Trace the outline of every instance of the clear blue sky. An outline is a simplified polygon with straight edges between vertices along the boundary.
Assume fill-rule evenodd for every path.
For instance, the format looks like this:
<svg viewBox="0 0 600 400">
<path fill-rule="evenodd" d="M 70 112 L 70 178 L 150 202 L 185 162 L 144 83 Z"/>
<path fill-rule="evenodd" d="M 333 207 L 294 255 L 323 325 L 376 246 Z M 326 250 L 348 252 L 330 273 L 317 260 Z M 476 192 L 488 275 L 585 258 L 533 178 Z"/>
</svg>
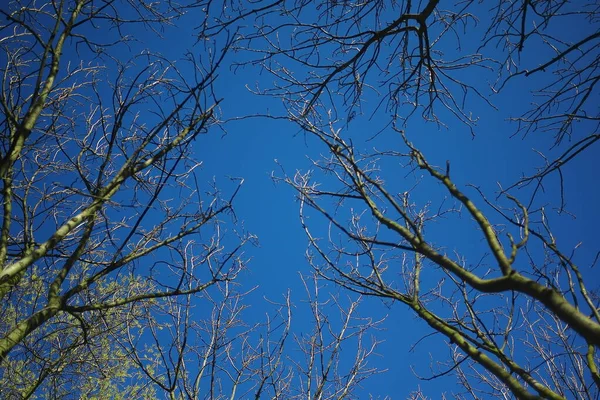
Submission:
<svg viewBox="0 0 600 400">
<path fill-rule="evenodd" d="M 260 246 L 245 249 L 252 262 L 239 281 L 246 287 L 259 286 L 248 298 L 251 307 L 246 314 L 247 318 L 259 320 L 270 307 L 261 297 L 279 301 L 290 287 L 296 308 L 293 324 L 295 333 L 311 330 L 306 310 L 301 310 L 304 291 L 298 275 L 311 273 L 304 256 L 307 243 L 299 222 L 295 193 L 287 185 L 273 183 L 272 172 L 281 176 L 278 161 L 289 174 L 311 168 L 310 160 L 328 152 L 326 148 L 291 123 L 258 118 L 226 123 L 226 136 L 215 130 L 195 143 L 199 156 L 204 162 L 202 174 L 208 178 L 213 176 L 227 188 L 227 177 L 243 177 L 245 182 L 235 205 L 236 214 L 246 230 L 258 235 Z M 467 128 L 446 116 L 448 127 L 425 124 L 414 118 L 407 127 L 407 135 L 424 153 L 433 164 L 441 165 L 450 160 L 454 181 L 482 207 L 483 202 L 467 184 L 478 186 L 493 199 L 498 192 L 498 183 L 506 186 L 543 163 L 533 149 L 550 154 L 560 154 L 562 147 L 551 149 L 552 140 L 544 133 L 534 132 L 526 137 L 513 135 L 517 127 L 506 119 L 517 114 L 533 102 L 528 90 L 541 82 L 535 77 L 515 79 L 500 95 L 491 95 L 489 88 L 483 93 L 495 104 L 496 110 L 469 96 L 466 107 L 479 118 L 473 137 Z M 438 337 L 426 339 L 411 352 L 410 347 L 431 330 L 399 303 L 389 307 L 376 299 L 367 299 L 360 313 L 375 316 L 389 315 L 378 337 L 384 341 L 372 362 L 389 372 L 366 381 L 363 392 L 382 397 L 404 398 L 419 385 L 434 399 L 442 392 L 451 393 L 456 389 L 454 376 L 446 377 L 430 383 L 417 380 L 410 368 L 423 376 L 430 375 L 429 366 L 437 356 L 447 357 L 446 342 Z M 558 242 L 568 249 L 583 241 L 576 260 L 587 267 L 598 249 L 596 224 L 599 217 L 600 193 L 594 171 L 598 170 L 597 149 L 592 149 L 564 169 L 568 210 L 578 218 L 550 214 Z M 269 87 L 274 80 L 267 72 L 248 67 L 235 73 L 222 70 L 215 90 L 224 99 L 221 106 L 224 119 L 269 111 L 276 115 L 282 111 L 280 100 L 252 95 L 245 86 Z M 456 250 L 474 263 L 486 256 L 487 251 L 473 221 L 465 215 L 459 223 L 453 219 L 433 225 L 427 233 L 450 253 Z M 343 135 L 352 137 L 356 148 L 365 152 L 373 148 L 405 151 L 398 136 L 389 129 L 370 142 L 366 140 L 387 123 L 389 115 L 381 111 L 371 117 L 368 111 L 350 124 L 339 123 Z M 407 174 L 406 170 L 390 162 L 382 173 L 393 193 L 406 190 L 422 173 Z M 168 34 L 162 48 L 175 56 L 193 42 L 193 29 L 180 26 L 173 40 Z M 439 204 L 444 193 L 426 184 L 416 197 L 417 201 Z M 476 73 L 469 72 L 461 76 L 484 89 L 495 78 L 494 74 L 481 70 Z M 556 202 L 557 181 L 551 177 L 545 187 L 544 202 Z M 473 34 L 462 39 L 462 52 L 474 51 L 479 45 L 479 36 Z M 535 66 L 540 51 L 529 49 L 523 63 Z M 555 27 L 560 32 L 583 33 L 578 25 Z M 366 109 L 379 101 L 374 93 L 365 91 Z M 324 221 L 316 219 L 312 222 L 316 231 L 324 232 Z M 598 274 L 588 274 L 592 288 L 598 284 Z M 234 53 L 227 56 L 226 62 L 236 61 L 244 54 Z M 500 53 L 490 46 L 483 51 L 491 57 Z M 469 26 L 472 32 L 480 34 L 482 27 Z M 340 289 L 329 287 L 336 294 Z M 529 193 L 527 189 L 516 195 Z"/>
<path fill-rule="evenodd" d="M 225 59 L 215 84 L 216 97 L 222 98 L 220 117 L 225 120 L 224 131 L 213 129 L 193 142 L 195 156 L 203 162 L 200 181 L 210 181 L 213 177 L 226 195 L 234 186 L 229 178 L 244 178 L 244 185 L 234 204 L 239 227 L 227 226 L 230 231 L 241 228 L 258 236 L 259 246 L 246 246 L 245 252 L 250 262 L 238 281 L 245 289 L 258 288 L 245 299 L 250 306 L 244 315 L 251 322 L 261 321 L 273 308 L 264 298 L 281 302 L 289 288 L 294 305 L 293 331 L 298 334 L 310 332 L 312 328 L 300 274 L 311 274 L 306 258 L 307 240 L 300 224 L 296 196 L 291 188 L 272 179 L 272 174 L 282 176 L 281 166 L 291 176 L 297 170 L 310 170 L 312 160 L 328 152 L 327 148 L 290 122 L 258 117 L 233 120 L 240 117 L 262 114 L 283 115 L 281 100 L 252 94 L 247 87 L 269 88 L 275 79 L 259 67 L 247 67 L 233 71 L 227 66 L 250 56 L 242 52 L 231 52 Z M 407 136 L 425 155 L 432 164 L 441 166 L 450 161 L 453 181 L 487 211 L 491 212 L 468 184 L 476 185 L 490 198 L 495 199 L 499 183 L 505 187 L 543 163 L 533 149 L 552 155 L 559 155 L 569 143 L 552 148 L 553 140 L 542 132 L 535 132 L 525 137 L 521 134 L 513 135 L 517 127 L 506 120 L 531 105 L 530 88 L 543 83 L 543 77 L 517 78 L 499 94 L 494 96 L 488 86 L 495 78 L 494 73 L 483 70 L 456 73 L 482 89 L 484 96 L 494 102 L 495 110 L 472 95 L 467 98 L 465 108 L 479 119 L 472 133 L 446 113 L 441 113 L 448 127 L 422 122 L 417 114 L 406 127 Z M 419 386 L 435 400 L 443 392 L 450 394 L 456 389 L 454 376 L 450 376 L 431 382 L 418 381 L 414 373 L 429 377 L 431 363 L 448 356 L 448 345 L 439 337 L 425 339 L 411 352 L 411 346 L 432 331 L 401 304 L 385 304 L 377 299 L 365 299 L 359 314 L 377 319 L 387 315 L 381 331 L 376 332 L 381 343 L 371 363 L 388 372 L 366 380 L 361 396 L 404 398 Z M 575 261 L 587 268 L 599 249 L 597 227 L 600 216 L 600 191 L 597 178 L 598 150 L 594 146 L 563 169 L 567 207 L 578 218 L 550 213 L 558 244 L 569 249 L 582 242 Z M 375 91 L 364 90 L 365 112 L 350 123 L 342 120 L 337 124 L 345 138 L 351 137 L 356 149 L 367 152 L 373 149 L 407 152 L 398 135 L 388 128 L 372 140 L 368 139 L 389 123 L 389 113 L 381 109 L 372 114 L 379 98 Z M 427 233 L 431 241 L 452 253 L 456 250 L 471 264 L 490 257 L 475 223 L 464 213 L 462 218 L 450 217 L 429 227 Z M 141 26 L 130 32 L 140 40 L 129 48 L 121 47 L 118 55 L 124 59 L 149 46 L 172 60 L 178 60 L 188 51 L 204 57 L 203 51 L 195 42 L 195 26 L 191 23 L 168 29 L 162 39 L 146 43 L 144 37 L 151 37 Z M 384 160 L 381 174 L 392 193 L 401 193 L 412 187 L 423 175 L 419 170 L 412 173 L 394 160 Z M 469 25 L 460 50 L 451 42 L 437 44 L 438 48 L 454 55 L 476 51 L 485 21 L 477 25 Z M 432 209 L 440 205 L 445 195 L 439 186 L 424 179 L 413 199 L 422 206 L 431 201 Z M 551 208 L 557 205 L 558 184 L 555 177 L 550 177 L 537 205 L 546 204 Z M 556 26 L 557 33 L 570 32 L 576 37 L 592 26 Z M 529 49 L 522 62 L 535 67 L 542 50 Z M 323 219 L 313 218 L 310 223 L 315 232 L 326 233 L 327 225 Z M 586 276 L 592 288 L 599 285 L 597 267 Z M 343 297 L 348 294 L 329 284 L 326 291 Z M 492 58 L 502 53 L 490 46 L 482 51 Z M 292 358 L 296 353 L 293 341 L 288 341 L 288 353 Z M 516 265 L 517 269 L 528 269 L 524 257 Z M 531 188 L 513 193 L 526 198 Z M 101 31 L 88 30 L 89 35 L 104 35 Z M 78 57 L 71 52 L 65 56 L 75 61 Z M 438 282 L 431 281 L 423 284 L 432 288 Z M 176 61 L 185 70 L 185 61 Z"/>
</svg>

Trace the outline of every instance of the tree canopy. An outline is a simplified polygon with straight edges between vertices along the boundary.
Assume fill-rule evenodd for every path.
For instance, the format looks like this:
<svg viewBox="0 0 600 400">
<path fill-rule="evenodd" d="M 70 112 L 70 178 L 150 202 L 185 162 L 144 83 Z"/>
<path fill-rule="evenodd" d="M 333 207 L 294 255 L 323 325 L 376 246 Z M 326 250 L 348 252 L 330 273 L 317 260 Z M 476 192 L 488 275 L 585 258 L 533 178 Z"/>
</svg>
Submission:
<svg viewBox="0 0 600 400">
<path fill-rule="evenodd" d="M 0 169 L 2 204 L 0 239 L 0 398 L 231 398 L 443 398 L 596 399 L 600 394 L 600 281 L 597 274 L 600 189 L 594 184 L 599 122 L 600 15 L 596 2 L 541 0 L 443 3 L 435 0 L 313 1 L 229 1 L 13 0 L 1 7 Z"/>
</svg>

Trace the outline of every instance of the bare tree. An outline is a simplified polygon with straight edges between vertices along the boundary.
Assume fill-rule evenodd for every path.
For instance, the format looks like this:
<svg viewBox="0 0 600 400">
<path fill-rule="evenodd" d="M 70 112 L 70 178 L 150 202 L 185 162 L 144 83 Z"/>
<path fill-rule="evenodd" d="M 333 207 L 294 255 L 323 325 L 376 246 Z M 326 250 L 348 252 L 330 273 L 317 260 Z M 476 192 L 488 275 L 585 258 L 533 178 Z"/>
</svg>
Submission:
<svg viewBox="0 0 600 400">
<path fill-rule="evenodd" d="M 140 382 L 149 382 L 170 399 L 188 398 L 233 399 L 237 398 L 322 399 L 360 398 L 361 382 L 383 370 L 368 363 L 374 356 L 378 341 L 375 334 L 382 322 L 358 315 L 361 298 L 341 299 L 337 296 L 320 294 L 324 281 L 315 276 L 310 279 L 303 279 L 308 297 L 306 302 L 292 303 L 292 294 L 288 292 L 282 303 L 267 302 L 266 320 L 251 324 L 247 323 L 247 298 L 250 293 L 238 293 L 235 282 L 220 285 L 221 290 L 210 298 L 207 291 L 202 295 L 212 303 L 208 318 L 193 318 L 190 298 L 172 297 L 165 301 L 159 312 L 148 312 L 128 327 L 125 337 L 112 336 L 126 352 L 134 357 L 133 362 L 141 372 Z M 309 310 L 309 323 L 294 327 L 294 313 L 305 313 Z"/>
<path fill-rule="evenodd" d="M 551 152 L 537 171 L 513 183 L 519 187 L 542 182 L 547 175 L 555 173 L 598 141 L 598 110 L 593 100 L 597 94 L 600 36 L 597 29 L 598 11 L 595 2 L 543 1 L 499 1 L 483 4 L 473 1 L 465 1 L 455 5 L 446 5 L 434 0 L 421 2 L 377 0 L 368 2 L 332 1 L 273 3 L 286 18 L 269 18 L 273 10 L 255 23 L 256 31 L 246 34 L 237 46 L 248 48 L 259 57 L 241 65 L 257 63 L 276 78 L 274 87 L 255 87 L 257 93 L 283 99 L 292 118 L 308 119 L 318 126 L 327 125 L 331 120 L 349 122 L 361 115 L 381 121 L 370 135 L 374 135 L 394 121 L 399 127 L 415 117 L 442 126 L 461 124 L 475 134 L 479 116 L 470 109 L 483 104 L 494 109 L 494 96 L 506 92 L 518 97 L 531 96 L 530 106 L 506 117 L 517 123 L 514 132 L 550 136 L 554 140 L 548 140 L 560 153 Z M 575 29 L 560 29 L 566 25 Z"/>
<path fill-rule="evenodd" d="M 490 203 L 497 211 L 489 216 L 453 183 L 449 175 L 429 164 L 424 155 L 405 139 L 406 153 L 361 154 L 339 137 L 321 132 L 333 155 L 315 163 L 315 168 L 334 175 L 338 181 L 323 189 L 310 173 L 299 173 L 285 180 L 299 191 L 301 202 L 301 219 L 311 246 L 311 264 L 320 275 L 354 292 L 400 302 L 407 306 L 436 332 L 446 338 L 449 345 L 450 362 L 440 361 L 440 370 L 434 376 L 456 373 L 466 393 L 477 398 L 500 394 L 507 397 L 509 391 L 518 398 L 596 398 L 600 385 L 597 367 L 600 325 L 595 290 L 591 292 L 572 256 L 562 253 L 553 240 L 546 216 L 537 212 L 541 220 L 533 221 L 526 207 L 508 193 L 505 197 L 516 206 L 511 208 L 502 202 Z M 447 206 L 444 196 L 421 205 L 412 199 L 422 197 L 421 188 L 393 195 L 381 177 L 374 160 L 385 157 L 404 158 L 408 166 L 425 171 L 432 179 L 441 183 L 453 201 Z M 460 232 L 462 225 L 473 225 L 480 230 L 483 260 L 474 264 L 456 249 L 454 255 L 448 254 L 440 235 L 426 235 L 427 226 L 444 223 L 448 232 Z M 314 233 L 307 221 L 308 209 L 314 209 L 329 222 L 331 233 Z M 505 221 L 508 244 L 500 242 L 498 225 L 491 222 L 491 217 Z M 515 261 L 520 253 L 530 267 L 526 268 Z M 319 237 L 326 234 L 330 239 L 329 243 L 320 241 Z M 465 212 L 472 220 L 466 221 L 458 216 Z M 512 230 L 521 237 L 513 240 Z M 489 253 L 493 260 L 486 260 L 485 253 Z"/>
<path fill-rule="evenodd" d="M 288 9 L 289 18 L 262 24 L 247 44 L 262 56 L 256 60 L 276 78 L 274 88 L 256 88 L 258 93 L 284 99 L 290 119 L 321 144 L 327 153 L 314 161 L 313 169 L 281 177 L 299 193 L 301 221 L 310 244 L 309 260 L 320 276 L 357 293 L 404 304 L 448 344 L 448 358 L 437 357 L 432 376 L 418 375 L 426 381 L 454 373 L 462 390 L 451 394 L 459 398 L 597 398 L 600 390 L 599 360 L 600 320 L 597 283 L 590 279 L 596 259 L 585 259 L 585 266 L 578 265 L 577 250 L 562 247 L 551 225 L 567 214 L 563 173 L 572 160 L 593 150 L 598 137 L 598 109 L 592 98 L 597 97 L 598 15 L 597 5 L 542 1 L 443 4 L 437 1 L 324 2 L 300 3 Z M 528 165 L 514 181 L 504 182 L 494 197 L 477 187 L 469 189 L 458 184 L 449 160 L 430 161 L 414 143 L 428 127 L 468 128 L 477 141 L 479 117 L 470 110 L 481 105 L 495 109 L 494 97 L 512 93 L 518 96 L 532 95 L 531 108 L 503 112 L 507 119 L 517 122 L 511 133 L 544 135 L 538 141 L 548 146 L 543 165 L 532 171 Z M 460 246 L 454 237 L 470 231 Z M 320 216 L 329 226 L 324 230 L 315 220 Z M 543 190 L 556 182 L 559 190 Z M 568 32 L 558 26 L 578 26 Z M 424 398 L 423 392 L 415 392 L 413 398 Z M 490 182 L 498 181 L 490 170 Z M 446 154 L 448 160 L 461 155 Z M 598 250 L 587 248 L 588 256 Z"/>
<path fill-rule="evenodd" d="M 190 53 L 185 57 L 185 75 L 173 62 L 149 49 L 132 35 L 142 29 L 156 37 L 186 16 L 186 6 L 167 3 L 78 0 L 38 2 L 14 1 L 0 11 L 3 21 L 0 29 L 2 52 L 2 86 L 0 97 L 2 111 L 0 168 L 3 206 L 0 240 L 0 316 L 0 356 L 3 372 L 1 392 L 3 398 L 62 397 L 77 390 L 89 397 L 112 395 L 142 397 L 151 393 L 149 387 L 140 387 L 130 375 L 134 349 L 115 349 L 111 338 L 121 338 L 130 326 L 140 324 L 146 312 L 157 312 L 165 298 L 181 297 L 187 301 L 216 283 L 233 280 L 245 263 L 239 250 L 248 239 L 247 235 L 222 243 L 241 181 L 234 181 L 229 194 L 223 195 L 213 182 L 202 182 L 198 176 L 199 153 L 193 151 L 194 141 L 219 122 L 214 111 L 219 102 L 212 89 L 216 72 L 232 41 L 223 41 L 200 49 L 202 61 Z M 90 34 L 96 28 L 104 34 Z"/>
<path fill-rule="evenodd" d="M 364 380 L 383 371 L 374 365 L 369 365 L 379 343 L 375 332 L 381 325 L 383 320 L 376 321 L 371 317 L 360 317 L 358 310 L 361 299 L 342 299 L 336 295 L 332 295 L 326 300 L 320 300 L 320 292 L 327 287 L 321 282 L 327 282 L 314 275 L 310 287 L 305 279 L 303 279 L 306 289 L 314 323 L 314 327 L 311 333 L 297 336 L 296 340 L 305 358 L 302 362 L 296 362 L 299 382 L 294 385 L 295 395 L 287 398 L 337 399 L 356 398 L 356 390 Z M 354 357 L 342 350 L 346 345 L 356 348 Z"/>
<path fill-rule="evenodd" d="M 381 322 L 358 316 L 358 298 L 322 294 L 323 278 L 358 294 L 403 303 L 448 344 L 448 357 L 438 357 L 431 376 L 415 371 L 425 381 L 454 373 L 461 387 L 453 397 L 597 398 L 600 390 L 598 288 L 587 281 L 592 266 L 580 267 L 574 250 L 564 250 L 550 226 L 567 213 L 562 174 L 577 158 L 592 151 L 598 137 L 597 74 L 598 59 L 597 5 L 555 1 L 465 1 L 451 6 L 438 1 L 308 1 L 158 3 L 86 0 L 31 2 L 17 0 L 1 10 L 0 40 L 2 65 L 0 170 L 3 206 L 0 234 L 0 395 L 7 398 L 61 397 L 124 398 L 167 396 L 171 398 L 357 398 L 362 381 L 378 371 L 367 363 L 379 341 L 369 336 Z M 246 294 L 234 281 L 247 262 L 242 247 L 255 237 L 245 233 L 225 235 L 235 220 L 232 207 L 242 180 L 219 186 L 198 177 L 202 157 L 193 144 L 212 128 L 221 127 L 213 83 L 229 49 L 250 51 L 237 61 L 240 68 L 257 64 L 275 77 L 274 88 L 256 87 L 258 93 L 283 99 L 290 119 L 327 151 L 311 171 L 282 178 L 299 193 L 301 221 L 309 242 L 308 260 L 317 273 L 314 283 L 306 284 L 313 324 L 309 333 L 292 330 L 290 296 L 259 324 L 243 322 Z M 423 127 L 466 127 L 476 136 L 479 120 L 470 108 L 482 104 L 493 109 L 495 95 L 526 93 L 525 86 L 538 101 L 509 118 L 517 123 L 512 132 L 551 134 L 550 147 L 542 165 L 503 185 L 495 198 L 485 191 L 465 189 L 450 172 L 450 161 L 440 169 L 413 142 Z M 197 26 L 198 46 L 176 63 L 136 37 L 142 31 L 158 39 L 176 23 Z M 350 130 L 368 116 L 372 122 L 367 137 L 385 138 L 385 148 L 365 150 Z M 464 228 L 473 233 L 478 252 L 462 251 L 450 239 Z M 285 352 L 294 337 L 304 358 Z M 342 362 L 341 347 L 356 350 L 351 362 Z M 329 224 L 324 231 L 308 222 L 318 215 Z M 556 25 L 575 24 L 580 28 L 566 36 Z M 542 190 L 557 178 L 559 192 Z M 411 397 L 425 398 L 419 389 Z M 560 215 L 549 213 L 554 204 Z"/>
</svg>

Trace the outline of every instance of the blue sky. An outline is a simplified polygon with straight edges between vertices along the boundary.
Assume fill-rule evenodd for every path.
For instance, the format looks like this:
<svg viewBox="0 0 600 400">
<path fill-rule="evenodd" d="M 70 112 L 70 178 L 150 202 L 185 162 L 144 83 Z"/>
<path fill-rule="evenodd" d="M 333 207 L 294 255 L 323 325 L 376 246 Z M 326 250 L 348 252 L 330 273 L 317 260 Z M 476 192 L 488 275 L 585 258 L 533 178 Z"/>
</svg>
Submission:
<svg viewBox="0 0 600 400">
<path fill-rule="evenodd" d="M 246 315 L 259 320 L 269 307 L 262 297 L 278 301 L 289 287 L 296 307 L 293 325 L 295 332 L 310 330 L 308 316 L 300 309 L 304 295 L 298 273 L 311 273 L 304 256 L 306 239 L 300 227 L 295 192 L 285 185 L 273 183 L 272 173 L 281 176 L 280 164 L 288 174 L 312 168 L 308 157 L 315 158 L 328 151 L 325 147 L 290 123 L 260 118 L 252 118 L 225 124 L 226 135 L 212 133 L 196 142 L 197 150 L 204 162 L 203 175 L 216 177 L 221 184 L 229 176 L 244 178 L 244 187 L 235 204 L 236 214 L 246 229 L 258 236 L 260 245 L 245 249 L 252 262 L 239 280 L 246 287 L 259 286 L 249 298 L 251 306 Z M 564 147 L 551 148 L 552 141 L 546 133 L 534 132 L 526 136 L 515 134 L 516 126 L 506 121 L 508 117 L 518 114 L 533 102 L 528 90 L 543 82 L 544 77 L 517 78 L 498 95 L 492 95 L 488 87 L 484 95 L 494 103 L 495 109 L 470 96 L 466 105 L 479 119 L 472 134 L 466 127 L 448 117 L 446 127 L 420 123 L 417 115 L 407 126 L 407 135 L 434 165 L 441 165 L 450 160 L 453 180 L 484 209 L 489 212 L 475 190 L 467 188 L 467 184 L 477 185 L 492 200 L 498 192 L 498 184 L 509 185 L 525 173 L 531 173 L 542 161 L 533 150 L 558 155 Z M 433 382 L 418 381 L 411 369 L 422 376 L 428 376 L 430 364 L 439 356 L 445 358 L 449 347 L 438 337 L 426 339 L 411 352 L 410 347 L 431 330 L 400 304 L 386 305 L 375 299 L 367 299 L 362 306 L 363 315 L 388 316 L 378 337 L 383 341 L 379 348 L 380 356 L 371 361 L 389 371 L 365 382 L 363 397 L 367 393 L 378 396 L 390 395 L 394 398 L 404 398 L 419 386 L 434 399 L 442 392 L 450 394 L 457 390 L 454 377 L 445 377 Z M 564 169 L 567 208 L 578 217 L 550 214 L 558 242 L 568 249 L 583 241 L 576 260 L 582 265 L 589 266 L 598 248 L 596 225 L 600 195 L 594 175 L 597 150 L 592 149 Z M 223 71 L 215 89 L 225 100 L 221 103 L 223 119 L 263 112 L 267 109 L 276 116 L 281 110 L 280 100 L 254 96 L 245 87 L 269 87 L 274 79 L 264 71 L 247 67 L 234 74 Z M 450 252 L 458 250 L 471 262 L 478 262 L 486 253 L 483 238 L 466 215 L 459 223 L 453 219 L 433 225 L 428 233 Z M 371 141 L 366 140 L 387 123 L 385 112 L 371 116 L 366 112 L 350 123 L 338 122 L 343 134 L 351 136 L 357 149 L 369 152 L 373 147 L 402 150 L 400 138 L 388 129 Z M 400 190 L 423 175 L 419 172 L 409 174 L 392 160 L 382 173 L 394 189 Z M 423 203 L 430 200 L 435 204 L 443 199 L 443 192 L 424 183 L 416 198 Z M 462 75 L 485 90 L 495 78 L 493 74 L 480 69 L 476 74 L 468 72 Z M 551 177 L 545 184 L 546 192 L 540 201 L 551 205 L 556 202 L 557 180 Z M 525 53 L 523 63 L 535 66 L 541 50 L 531 50 Z M 477 34 L 463 39 L 462 50 L 479 47 Z M 588 269 L 587 277 L 592 288 L 598 286 L 597 274 Z M 578 26 L 562 27 L 556 31 L 584 34 Z M 365 99 L 366 109 L 378 101 L 376 96 L 366 94 Z M 316 218 L 312 222 L 316 231 L 325 232 L 326 226 Z M 490 47 L 483 52 L 493 56 L 502 53 Z M 235 61 L 244 56 L 233 53 L 226 60 Z M 515 193 L 526 198 L 529 188 Z M 340 293 L 338 288 L 328 286 L 333 293 Z M 483 27 L 470 26 L 474 33 Z M 178 48 L 185 47 L 184 41 L 178 41 Z M 528 268 L 525 263 L 515 268 Z"/>
<path fill-rule="evenodd" d="M 280 98 L 254 95 L 248 88 L 270 88 L 276 80 L 266 71 L 251 65 L 234 70 L 228 66 L 253 57 L 243 52 L 230 52 L 225 58 L 215 83 L 215 94 L 220 100 L 218 115 L 224 122 L 220 131 L 216 126 L 193 142 L 193 155 L 203 163 L 198 173 L 202 183 L 214 178 L 225 196 L 234 190 L 239 178 L 245 181 L 233 205 L 238 225 L 226 224 L 229 235 L 226 245 L 236 243 L 235 231 L 246 231 L 258 236 L 258 245 L 247 245 L 244 251 L 250 262 L 238 279 L 242 291 L 257 287 L 245 299 L 250 308 L 243 313 L 249 322 L 259 322 L 274 311 L 267 299 L 280 303 L 289 289 L 294 307 L 293 332 L 298 335 L 312 331 L 312 323 L 300 274 L 311 274 L 311 269 L 306 259 L 307 241 L 299 220 L 299 203 L 293 188 L 272 178 L 312 169 L 312 160 L 328 154 L 328 148 L 292 123 L 281 119 L 263 118 L 259 114 L 284 115 L 285 111 Z M 486 196 L 495 201 L 499 183 L 506 187 L 525 174 L 531 174 L 543 161 L 533 150 L 538 150 L 550 156 L 561 154 L 570 144 L 566 141 L 557 147 L 546 132 L 516 133 L 516 126 L 506 120 L 532 105 L 530 90 L 545 83 L 548 76 L 540 74 L 527 78 L 519 77 L 508 84 L 500 94 L 493 94 L 489 87 L 496 77 L 494 71 L 468 69 L 456 72 L 456 77 L 467 80 L 482 90 L 483 96 L 494 104 L 495 109 L 469 93 L 463 109 L 479 118 L 472 132 L 446 112 L 439 112 L 447 126 L 423 122 L 417 112 L 405 127 L 407 136 L 425 155 L 431 164 L 441 166 L 450 161 L 453 181 L 486 212 L 494 214 L 469 184 L 479 187 Z M 420 386 L 432 399 L 459 390 L 452 375 L 431 382 L 418 380 L 414 375 L 429 376 L 431 364 L 447 358 L 449 350 L 446 341 L 437 336 L 425 339 L 411 352 L 411 346 L 430 333 L 430 329 L 403 305 L 386 303 L 374 298 L 366 298 L 359 313 L 377 319 L 387 317 L 376 337 L 382 341 L 371 363 L 388 372 L 368 379 L 358 396 L 405 398 Z M 597 185 L 598 149 L 596 144 L 563 169 L 567 210 L 577 217 L 550 211 L 549 215 L 559 246 L 569 250 L 581 242 L 575 260 L 584 268 L 590 287 L 597 288 L 600 283 L 596 269 L 588 269 L 598 250 L 597 224 L 600 218 L 600 190 Z M 368 152 L 374 149 L 407 152 L 399 135 L 388 128 L 372 139 L 375 134 L 389 124 L 389 111 L 374 106 L 381 100 L 375 90 L 364 90 L 364 111 L 350 122 L 342 117 L 336 124 L 344 138 L 351 138 L 357 151 Z M 467 263 L 492 262 L 483 237 L 470 217 L 464 213 L 431 224 L 427 229 L 429 239 L 450 254 L 456 251 L 465 257 Z M 201 60 L 208 54 L 196 41 L 194 24 L 186 23 L 166 30 L 163 38 L 145 42 L 148 32 L 139 26 L 128 32 L 140 41 L 115 48 L 123 61 L 148 46 L 163 54 L 186 73 L 193 74 L 182 57 L 189 51 Z M 448 196 L 443 189 L 420 171 L 411 171 L 403 165 L 401 159 L 389 158 L 381 160 L 381 175 L 392 193 L 402 193 L 420 182 L 412 197 L 421 207 L 430 202 L 433 210 Z M 476 9 L 484 13 L 479 25 L 469 24 L 459 50 L 451 40 L 435 45 L 449 56 L 477 51 L 486 19 L 483 5 Z M 545 180 L 544 193 L 537 198 L 534 209 L 543 205 L 551 210 L 557 206 L 559 189 L 557 176 Z M 585 35 L 598 28 L 591 25 L 554 26 L 557 34 Z M 523 65 L 536 67 L 539 58 L 549 54 L 544 46 L 523 52 Z M 311 228 L 322 237 L 326 236 L 329 228 L 325 220 L 314 214 L 310 221 Z M 324 296 L 339 296 L 343 301 L 350 294 L 331 284 L 324 285 Z M 425 289 L 436 286 L 440 271 L 428 271 L 431 280 L 424 282 Z M 481 51 L 490 57 L 501 57 L 502 51 L 489 46 Z M 531 186 L 512 193 L 525 199 L 532 191 Z M 299 354 L 290 340 L 287 354 L 293 359 Z M 526 271 L 528 262 L 521 257 L 515 268 Z M 101 37 L 106 31 L 88 29 L 85 34 Z M 597 98 L 590 101 L 590 110 L 598 112 Z M 65 55 L 71 61 L 79 59 L 73 51 Z M 326 184 L 331 182 L 329 177 L 316 176 Z M 582 123 L 584 133 L 594 126 Z M 312 72 L 297 67 L 299 75 Z M 341 99 L 331 101 L 342 109 Z M 508 200 L 499 200 L 499 205 L 508 206 Z M 354 357 L 350 349 L 343 357 Z M 374 84 L 380 78 L 373 76 L 370 82 Z M 502 220 L 495 214 L 493 221 Z M 347 216 L 348 209 L 339 213 Z"/>
</svg>

